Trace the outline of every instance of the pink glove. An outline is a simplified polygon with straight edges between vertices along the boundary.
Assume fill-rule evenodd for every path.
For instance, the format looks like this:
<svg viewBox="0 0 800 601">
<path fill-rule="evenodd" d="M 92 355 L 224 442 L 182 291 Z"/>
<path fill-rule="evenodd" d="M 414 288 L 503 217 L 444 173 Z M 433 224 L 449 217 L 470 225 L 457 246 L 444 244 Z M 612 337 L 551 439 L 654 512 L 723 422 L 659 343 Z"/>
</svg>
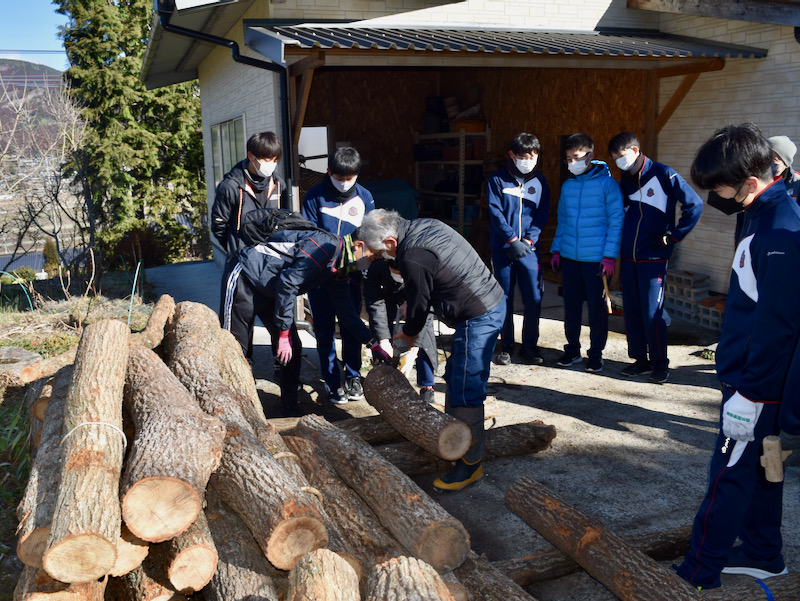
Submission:
<svg viewBox="0 0 800 601">
<path fill-rule="evenodd" d="M 286 365 L 291 359 L 293 354 L 292 345 L 290 337 L 290 330 L 280 331 L 278 342 L 278 347 L 276 355 L 277 360 L 279 361 L 281 365 Z"/>
<path fill-rule="evenodd" d="M 373 340 L 368 343 L 368 347 L 371 352 L 373 357 L 373 361 L 382 361 L 392 365 L 392 356 L 387 353 L 381 346 L 379 341 L 373 339 Z"/>
<path fill-rule="evenodd" d="M 551 262 L 551 266 L 553 270 L 557 272 L 560 271 L 560 253 L 556 250 L 552 255 Z"/>
<path fill-rule="evenodd" d="M 607 257 L 604 257 L 600 263 L 600 275 L 604 275 L 608 277 L 612 276 L 615 270 L 615 260 Z"/>
</svg>

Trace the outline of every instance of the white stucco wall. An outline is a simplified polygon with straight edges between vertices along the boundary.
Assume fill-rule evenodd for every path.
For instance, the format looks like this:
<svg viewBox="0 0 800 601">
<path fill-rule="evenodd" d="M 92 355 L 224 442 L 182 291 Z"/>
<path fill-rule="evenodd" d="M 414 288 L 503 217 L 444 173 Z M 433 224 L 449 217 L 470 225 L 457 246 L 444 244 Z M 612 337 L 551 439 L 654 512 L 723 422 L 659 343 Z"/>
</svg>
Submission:
<svg viewBox="0 0 800 601">
<path fill-rule="evenodd" d="M 766 59 L 729 59 L 722 71 L 706 73 L 700 77 L 659 135 L 658 144 L 658 160 L 671 166 L 689 180 L 690 167 L 697 149 L 717 129 L 725 124 L 751 121 L 760 127 L 766 136 L 787 135 L 796 143 L 800 143 L 800 103 L 797 92 L 797 82 L 800 75 L 800 44 L 795 40 L 793 27 L 664 14 L 660 20 L 660 29 L 666 32 L 715 41 L 752 46 L 767 49 L 769 53 Z M 684 269 L 710 274 L 710 289 L 727 292 L 733 251 L 734 218 L 707 206 L 699 223 L 687 239 L 681 243 L 679 255 L 673 264 Z M 662 82 L 660 98 L 663 107 L 682 78 L 672 78 Z"/>
</svg>

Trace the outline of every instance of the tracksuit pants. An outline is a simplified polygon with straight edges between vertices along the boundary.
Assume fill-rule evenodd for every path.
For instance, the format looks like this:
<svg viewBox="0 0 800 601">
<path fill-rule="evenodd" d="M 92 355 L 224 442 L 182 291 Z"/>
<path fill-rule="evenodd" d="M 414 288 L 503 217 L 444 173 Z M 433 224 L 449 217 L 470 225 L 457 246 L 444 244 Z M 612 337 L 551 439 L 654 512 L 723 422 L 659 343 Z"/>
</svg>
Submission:
<svg viewBox="0 0 800 601">
<path fill-rule="evenodd" d="M 248 359 L 252 356 L 252 337 L 255 318 L 259 318 L 267 329 L 273 342 L 272 347 L 273 358 L 277 353 L 277 342 L 280 330 L 275 321 L 275 303 L 273 299 L 256 292 L 242 272 L 238 264 L 231 269 L 225 284 L 226 292 L 220 317 L 222 327 L 233 334 Z M 295 324 L 290 325 L 290 338 L 292 342 L 292 358 L 287 365 L 276 369 L 281 393 L 281 404 L 285 406 L 297 403 L 300 380 L 302 345 Z"/>
<path fill-rule="evenodd" d="M 341 377 L 337 360 L 335 343 L 336 313 L 332 302 L 324 288 L 320 286 L 308 292 L 310 307 L 313 318 L 313 325 L 322 376 L 329 393 L 337 391 L 341 386 Z M 346 328 L 340 328 L 340 335 L 342 342 L 342 358 L 346 379 L 360 376 L 361 360 L 361 341 L 353 336 Z M 338 282 L 332 285 L 347 287 L 357 313 L 360 313 L 362 297 L 361 293 L 360 278 L 350 278 Z"/>
<path fill-rule="evenodd" d="M 506 315 L 506 303 L 502 299 L 496 306 L 480 316 L 466 320 L 456 325 L 452 340 L 451 354 L 446 363 L 444 378 L 447 383 L 447 402 L 450 407 L 482 407 L 486 394 L 486 385 L 490 371 L 490 365 L 496 342 Z"/>
<path fill-rule="evenodd" d="M 506 317 L 500 335 L 502 348 L 508 352 L 514 344 L 514 286 L 519 286 L 524 308 L 523 317 L 522 346 L 535 351 L 538 345 L 543 283 L 538 254 L 534 251 L 515 261 L 511 261 L 506 257 L 505 252 L 501 250 L 493 253 L 493 262 L 494 274 L 507 296 L 506 307 Z"/>
<path fill-rule="evenodd" d="M 583 303 L 587 301 L 590 332 L 590 347 L 587 354 L 589 358 L 601 358 L 608 338 L 608 316 L 599 262 L 584 262 L 561 258 L 562 285 L 564 302 L 564 325 L 567 342 L 565 352 L 574 355 L 580 355 L 580 334 L 582 321 Z"/>
<path fill-rule="evenodd" d="M 622 259 L 620 267 L 620 272 L 628 350 L 629 357 L 638 360 L 649 360 L 655 370 L 666 370 L 668 366 L 667 349 L 667 327 L 663 315 L 663 307 L 665 288 L 665 283 L 668 261 L 649 261 L 637 262 L 627 259 Z"/>
<path fill-rule="evenodd" d="M 739 442 L 726 438 L 720 429 L 710 464 L 708 489 L 694 520 L 690 549 L 677 573 L 688 581 L 701 586 L 718 585 L 720 572 L 724 567 L 737 536 L 743 540 L 742 550 L 748 556 L 769 561 L 781 554 L 782 544 L 781 533 L 783 482 L 773 483 L 767 481 L 760 463 L 763 437 L 779 434 L 778 418 L 780 403 L 765 403 L 756 425 L 754 442 Z M 734 394 L 730 388 L 724 388 L 722 405 Z M 744 445 L 744 450 L 738 460 L 736 445 Z"/>
</svg>

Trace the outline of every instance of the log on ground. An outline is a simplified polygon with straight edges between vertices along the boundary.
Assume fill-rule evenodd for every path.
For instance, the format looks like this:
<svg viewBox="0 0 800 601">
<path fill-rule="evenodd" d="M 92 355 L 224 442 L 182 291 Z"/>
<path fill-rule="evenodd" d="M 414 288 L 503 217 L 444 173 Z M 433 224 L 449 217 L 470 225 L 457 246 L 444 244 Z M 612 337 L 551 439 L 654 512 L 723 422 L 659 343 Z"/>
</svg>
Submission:
<svg viewBox="0 0 800 601">
<path fill-rule="evenodd" d="M 212 487 L 206 494 L 207 505 L 205 512 L 209 528 L 218 553 L 218 562 L 216 570 L 210 582 L 203 590 L 205 601 L 252 601 L 256 599 L 263 601 L 278 601 L 279 596 L 270 574 L 270 568 L 263 553 L 250 532 L 237 514 L 221 501 Z"/>
<path fill-rule="evenodd" d="M 64 409 L 68 387 L 72 374 L 72 367 L 68 366 L 60 369 L 57 375 L 56 393 L 51 398 L 42 428 L 42 441 L 31 465 L 31 469 L 25 491 L 17 509 L 18 527 L 17 555 L 24 564 L 38 568 L 42 568 L 42 560 L 50 530 L 61 472 L 61 452 L 60 443 L 64 433 Z"/>
<path fill-rule="evenodd" d="M 73 364 L 75 361 L 78 345 L 75 345 L 63 353 L 34 363 L 22 369 L 19 374 L 18 378 L 21 384 L 29 383 L 39 379 L 51 376 L 63 367 Z"/>
<path fill-rule="evenodd" d="M 465 562 L 453 572 L 469 594 L 470 601 L 492 601 L 501 599 L 505 601 L 536 601 L 536 599 L 527 593 L 522 588 L 496 569 L 492 565 L 484 556 L 479 556 L 471 550 Z"/>
<path fill-rule="evenodd" d="M 197 518 L 187 531 L 162 544 L 164 553 L 164 562 L 167 578 L 176 591 L 188 595 L 200 590 L 210 581 L 216 569 L 218 560 L 218 554 L 208 526 L 205 514 L 201 511 Z"/>
<path fill-rule="evenodd" d="M 486 438 L 484 460 L 489 461 L 505 457 L 527 455 L 548 449 L 556 434 L 555 427 L 538 421 L 486 429 Z M 386 459 L 409 476 L 450 470 L 453 464 L 438 457 L 407 441 L 375 446 L 376 450 Z"/>
<path fill-rule="evenodd" d="M 301 418 L 296 429 L 297 435 L 312 440 L 318 445 L 338 474 L 370 507 L 384 525 L 409 553 L 431 565 L 439 572 L 450 571 L 463 562 L 469 549 L 469 536 L 463 525 L 449 514 L 403 473 L 384 459 L 368 444 L 354 436 L 348 435 L 318 416 L 309 415 Z"/>
<path fill-rule="evenodd" d="M 223 499 L 246 523 L 270 562 L 279 569 L 288 570 L 307 552 L 327 545 L 328 537 L 322 517 L 307 494 L 292 479 L 258 439 L 243 414 L 234 392 L 215 375 L 213 365 L 199 357 L 187 357 L 172 362 L 172 368 L 179 380 L 193 392 L 204 411 L 217 416 L 225 423 L 227 430 L 220 466 L 210 479 Z"/>
<path fill-rule="evenodd" d="M 106 599 L 117 601 L 184 601 L 188 598 L 176 592 L 169 582 L 163 567 L 160 553 L 151 553 L 140 566 L 125 575 L 118 578 L 109 578 L 106 594 Z"/>
<path fill-rule="evenodd" d="M 459 459 L 467 450 L 471 443 L 471 432 L 469 426 L 461 421 L 436 409 L 421 399 L 405 376 L 398 370 L 382 362 L 374 367 L 364 379 L 364 392 L 366 401 L 374 407 L 389 424 L 411 442 L 440 458 L 451 461 Z"/>
<path fill-rule="evenodd" d="M 55 376 L 47 378 L 42 378 L 31 383 L 25 393 L 23 404 L 26 408 L 31 424 L 35 421 L 44 421 L 47 404 L 51 395 Z"/>
<path fill-rule="evenodd" d="M 493 566 L 520 586 L 528 586 L 534 583 L 559 578 L 580 571 L 581 567 L 567 555 L 557 548 L 526 556 L 493 562 Z M 623 537 L 631 546 L 643 552 L 656 561 L 676 559 L 688 551 L 692 527 L 687 526 L 670 530 L 651 533 L 634 537 Z"/>
<path fill-rule="evenodd" d="M 348 562 L 337 554 L 327 549 L 317 549 L 307 554 L 299 560 L 290 573 L 288 582 L 289 586 L 287 598 L 293 601 L 356 601 L 360 600 L 359 583 L 359 577 Z"/>
<path fill-rule="evenodd" d="M 552 543 L 575 560 L 581 567 L 623 601 L 696 601 L 704 598 L 702 594 L 672 571 L 668 571 L 640 551 L 633 548 L 618 536 L 604 528 L 598 521 L 569 506 L 561 499 L 542 485 L 529 478 L 522 478 L 513 483 L 506 493 L 506 505 Z"/>
<path fill-rule="evenodd" d="M 127 368 L 124 404 L 135 426 L 135 436 L 126 460 L 120 488 L 123 519 L 132 533 L 148 542 L 160 542 L 172 539 L 188 529 L 200 513 L 203 496 L 210 474 L 220 461 L 226 426 L 218 419 L 204 412 L 195 399 L 154 352 L 140 345 L 131 345 Z"/>
<path fill-rule="evenodd" d="M 162 295 L 155 304 L 149 318 L 145 330 L 131 335 L 131 344 L 137 344 L 153 350 L 161 344 L 165 336 L 165 329 L 169 320 L 172 318 L 175 307 L 175 301 L 170 295 Z"/>
<path fill-rule="evenodd" d="M 44 570 L 25 565 L 14 591 L 13 601 L 103 601 L 106 587 L 106 579 L 84 583 L 77 583 L 69 584 L 53 580 Z"/>
<path fill-rule="evenodd" d="M 417 558 L 403 556 L 388 560 L 373 567 L 368 579 L 365 601 L 384 601 L 388 599 L 395 601 L 415 601 L 422 599 L 429 601 L 454 601 L 450 591 L 437 572 L 429 565 Z"/>
<path fill-rule="evenodd" d="M 116 557 L 115 546 L 120 534 L 121 518 L 119 500 L 119 483 L 123 458 L 124 438 L 122 432 L 122 400 L 130 332 L 124 321 L 102 320 L 86 327 L 80 341 L 64 413 L 64 435 L 62 443 L 60 483 L 42 566 L 52 578 L 64 582 L 86 582 L 100 578 L 113 568 Z"/>
</svg>

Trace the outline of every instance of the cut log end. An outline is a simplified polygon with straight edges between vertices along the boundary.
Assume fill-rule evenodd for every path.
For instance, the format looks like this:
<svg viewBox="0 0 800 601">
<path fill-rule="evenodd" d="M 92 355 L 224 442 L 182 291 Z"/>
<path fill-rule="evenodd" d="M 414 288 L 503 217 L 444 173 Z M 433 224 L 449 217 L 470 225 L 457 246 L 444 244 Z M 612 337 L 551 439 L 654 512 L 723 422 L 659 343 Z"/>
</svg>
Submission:
<svg viewBox="0 0 800 601">
<path fill-rule="evenodd" d="M 49 526 L 43 526 L 32 531 L 26 535 L 20 537 L 17 546 L 17 556 L 23 564 L 36 568 L 42 568 L 42 558 L 46 548 L 46 544 L 49 536 Z"/>
<path fill-rule="evenodd" d="M 117 558 L 114 566 L 108 576 L 119 577 L 125 575 L 140 566 L 149 553 L 149 544 L 135 536 L 131 533 L 127 527 L 123 524 L 121 530 L 121 534 L 116 546 Z"/>
<path fill-rule="evenodd" d="M 184 594 L 191 594 L 201 589 L 209 583 L 215 572 L 218 560 L 218 556 L 215 549 L 203 546 L 193 546 L 180 553 L 172 563 L 168 570 L 168 578 L 177 591 Z"/>
<path fill-rule="evenodd" d="M 470 447 L 471 443 L 471 432 L 469 428 L 465 423 L 458 421 L 445 426 L 440 432 L 438 443 L 439 455 L 443 460 L 454 461 L 462 457 Z"/>
<path fill-rule="evenodd" d="M 429 526 L 419 538 L 415 546 L 414 555 L 418 558 L 430 565 L 440 573 L 446 573 L 460 566 L 465 560 L 470 548 L 470 540 L 469 535 L 461 523 L 454 520 L 450 522 L 438 522 Z"/>
<path fill-rule="evenodd" d="M 132 533 L 143 540 L 151 542 L 161 542 L 171 539 L 187 530 L 197 517 L 201 509 L 201 504 L 198 492 L 189 484 L 176 478 L 160 477 L 154 477 L 140 480 L 129 489 L 122 501 L 122 516 L 125 523 Z"/>
<path fill-rule="evenodd" d="M 103 577 L 113 568 L 116 558 L 115 544 L 108 540 L 95 534 L 80 534 L 64 538 L 58 543 L 50 547 L 43 559 L 43 566 L 48 575 L 58 581 L 68 583 L 86 583 Z"/>
<path fill-rule="evenodd" d="M 271 564 L 280 570 L 291 570 L 303 555 L 318 548 L 326 547 L 328 543 L 328 534 L 323 521 L 313 517 L 303 516 L 288 519 L 281 522 L 271 535 L 268 542 L 266 555 Z"/>
</svg>

